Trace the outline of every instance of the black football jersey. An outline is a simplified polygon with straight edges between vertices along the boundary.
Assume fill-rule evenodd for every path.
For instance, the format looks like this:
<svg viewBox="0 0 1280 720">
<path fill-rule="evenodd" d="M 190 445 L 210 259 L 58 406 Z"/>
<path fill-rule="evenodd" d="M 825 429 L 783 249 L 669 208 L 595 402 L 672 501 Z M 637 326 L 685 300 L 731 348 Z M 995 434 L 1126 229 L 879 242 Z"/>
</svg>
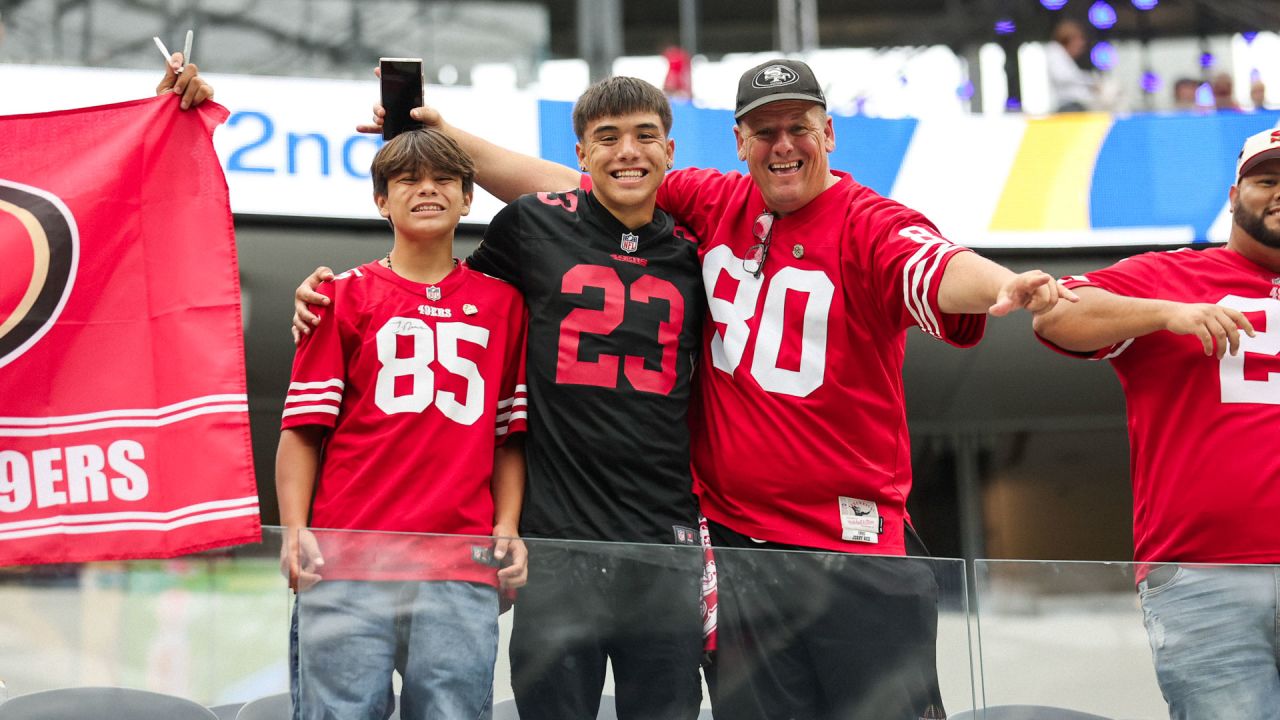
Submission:
<svg viewBox="0 0 1280 720">
<path fill-rule="evenodd" d="M 586 190 L 526 195 L 496 214 L 469 266 L 512 283 L 524 293 L 529 311 L 527 378 L 530 411 L 526 447 L 528 471 L 520 533 L 532 537 L 611 541 L 697 544 L 697 510 L 691 486 L 688 407 L 705 306 L 695 239 L 660 210 L 649 225 L 630 231 Z"/>
</svg>

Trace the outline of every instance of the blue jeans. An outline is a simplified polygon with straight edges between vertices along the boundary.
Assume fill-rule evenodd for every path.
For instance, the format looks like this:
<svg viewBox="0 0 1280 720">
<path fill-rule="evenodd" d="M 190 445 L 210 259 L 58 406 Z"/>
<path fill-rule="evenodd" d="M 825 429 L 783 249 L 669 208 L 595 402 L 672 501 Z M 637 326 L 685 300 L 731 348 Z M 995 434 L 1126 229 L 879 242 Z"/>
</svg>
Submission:
<svg viewBox="0 0 1280 720">
<path fill-rule="evenodd" d="M 1164 566 L 1139 584 L 1139 593 L 1160 687 L 1173 720 L 1280 720 L 1280 640 L 1277 636 L 1280 569 L 1256 566 L 1176 566 Z"/>
<path fill-rule="evenodd" d="M 385 720 L 393 711 L 392 672 L 399 669 L 403 680 L 399 711 L 404 720 L 435 718 L 490 720 L 492 713 L 492 689 L 498 639 L 498 595 L 494 588 L 473 583 L 450 581 L 418 582 L 324 581 L 298 596 L 295 606 L 297 669 L 294 718 L 305 720 Z"/>
</svg>

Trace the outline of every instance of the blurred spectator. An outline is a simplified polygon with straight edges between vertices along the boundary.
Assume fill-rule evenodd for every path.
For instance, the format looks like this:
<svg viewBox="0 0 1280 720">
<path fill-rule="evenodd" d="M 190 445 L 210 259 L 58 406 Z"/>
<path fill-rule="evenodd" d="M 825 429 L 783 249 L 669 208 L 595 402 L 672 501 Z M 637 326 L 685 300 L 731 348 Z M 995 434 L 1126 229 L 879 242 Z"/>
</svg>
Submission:
<svg viewBox="0 0 1280 720">
<path fill-rule="evenodd" d="M 1193 110 L 1197 109 L 1196 95 L 1199 85 L 1199 81 L 1193 79 L 1184 77 L 1177 80 L 1173 87 L 1173 98 L 1175 108 L 1179 110 Z"/>
<path fill-rule="evenodd" d="M 1063 20 L 1054 27 L 1051 36 L 1051 42 L 1046 45 L 1046 55 L 1052 104 L 1056 112 L 1079 112 L 1093 109 L 1097 106 L 1098 81 L 1092 73 L 1082 68 L 1082 63 L 1086 55 L 1087 42 L 1083 25 L 1072 20 Z"/>
<path fill-rule="evenodd" d="M 1266 89 L 1265 85 L 1261 79 L 1255 77 L 1250 88 L 1250 98 L 1255 110 L 1261 110 L 1266 108 Z"/>
<path fill-rule="evenodd" d="M 691 72 L 691 58 L 688 52 L 678 45 L 670 45 L 662 53 L 662 57 L 668 62 L 668 70 L 663 85 L 663 90 L 669 98 L 689 100 L 692 95 Z"/>
<path fill-rule="evenodd" d="M 1234 89 L 1232 77 L 1227 72 L 1220 72 L 1213 77 L 1210 84 L 1213 95 L 1215 109 L 1219 111 L 1239 111 L 1240 109 L 1234 98 Z"/>
</svg>

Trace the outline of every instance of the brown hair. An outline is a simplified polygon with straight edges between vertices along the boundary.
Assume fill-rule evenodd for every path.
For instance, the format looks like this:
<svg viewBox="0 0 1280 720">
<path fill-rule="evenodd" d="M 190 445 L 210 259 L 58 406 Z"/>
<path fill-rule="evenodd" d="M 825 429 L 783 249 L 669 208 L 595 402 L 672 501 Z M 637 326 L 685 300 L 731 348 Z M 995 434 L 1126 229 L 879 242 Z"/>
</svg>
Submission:
<svg viewBox="0 0 1280 720">
<path fill-rule="evenodd" d="M 589 123 L 600 118 L 639 112 L 652 112 L 659 115 L 665 134 L 669 134 L 672 124 L 672 111 L 666 96 L 650 83 L 631 77 L 612 77 L 593 84 L 580 97 L 573 108 L 573 124 L 576 137 L 581 141 Z"/>
<path fill-rule="evenodd" d="M 438 130 L 425 128 L 401 133 L 381 147 L 373 159 L 370 170 L 376 195 L 387 196 L 389 179 L 402 174 L 422 174 L 428 172 L 435 172 L 460 178 L 464 193 L 473 193 L 475 168 L 472 158 L 451 138 Z"/>
</svg>

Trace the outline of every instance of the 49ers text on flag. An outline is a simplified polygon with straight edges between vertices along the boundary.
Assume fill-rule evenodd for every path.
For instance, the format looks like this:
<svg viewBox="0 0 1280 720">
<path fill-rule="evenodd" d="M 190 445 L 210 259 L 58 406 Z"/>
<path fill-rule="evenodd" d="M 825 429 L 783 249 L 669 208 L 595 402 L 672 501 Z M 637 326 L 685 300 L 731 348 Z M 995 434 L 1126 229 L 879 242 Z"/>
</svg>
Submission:
<svg viewBox="0 0 1280 720">
<path fill-rule="evenodd" d="M 212 144 L 213 129 L 227 118 L 227 110 L 211 102 L 181 112 L 177 96 L 166 96 L 87 109 L 0 117 L 0 315 L 0 565 L 166 557 L 260 539 L 260 520 L 250 445 L 238 271 L 226 183 Z"/>
</svg>

